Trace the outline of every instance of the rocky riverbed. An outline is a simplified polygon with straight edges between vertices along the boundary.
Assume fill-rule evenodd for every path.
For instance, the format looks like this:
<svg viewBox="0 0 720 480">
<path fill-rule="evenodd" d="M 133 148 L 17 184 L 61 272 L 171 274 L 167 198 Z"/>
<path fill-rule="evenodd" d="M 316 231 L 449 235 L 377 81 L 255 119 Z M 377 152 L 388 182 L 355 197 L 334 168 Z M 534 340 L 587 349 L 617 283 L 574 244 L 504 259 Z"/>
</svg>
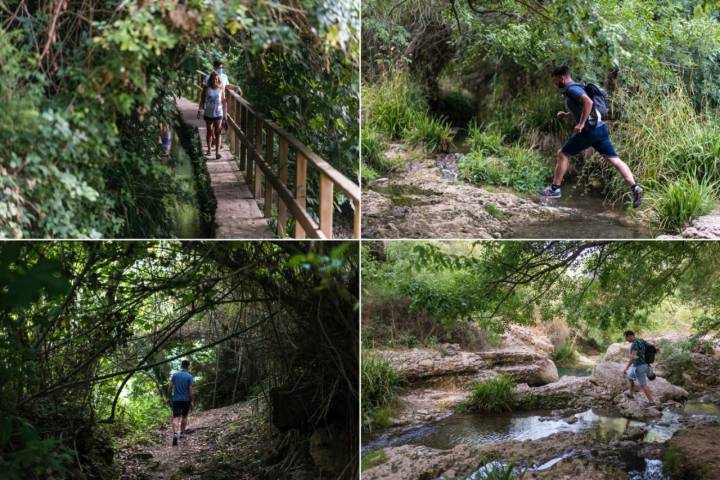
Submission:
<svg viewBox="0 0 720 480">
<path fill-rule="evenodd" d="M 720 436 L 706 448 L 699 448 L 690 438 L 711 438 L 713 429 L 720 428 L 720 399 L 715 381 L 701 381 L 711 370 L 720 367 L 720 356 L 709 352 L 691 354 L 692 366 L 686 373 L 687 390 L 660 376 L 649 384 L 657 400 L 653 406 L 640 394 L 629 400 L 623 393 L 627 387 L 623 372 L 629 352 L 628 344 L 612 344 L 598 361 L 589 377 L 560 376 L 547 351 L 548 340 L 515 325 L 513 334 L 507 335 L 499 349 L 482 352 L 463 351 L 456 345 L 399 350 L 376 350 L 376 354 L 387 360 L 409 382 L 401 393 L 393 427 L 363 436 L 364 454 L 381 451 L 384 461 L 364 472 L 363 479 L 425 478 L 484 478 L 483 469 L 511 465 L 526 472 L 525 478 L 575 478 L 580 474 L 587 479 L 666 479 L 662 460 L 669 449 L 694 469 L 703 468 L 702 457 L 720 468 Z M 453 408 L 468 397 L 470 384 L 500 374 L 507 374 L 515 380 L 516 409 L 510 414 L 460 414 Z M 716 478 L 704 471 L 702 478 Z"/>
<path fill-rule="evenodd" d="M 392 174 L 363 186 L 363 235 L 367 238 L 633 238 L 652 238 L 651 234 L 643 223 L 626 215 L 623 211 L 604 204 L 602 200 L 574 194 L 567 189 L 562 200 L 544 202 L 537 198 L 525 198 L 514 192 L 491 188 L 481 188 L 457 180 L 457 163 L 463 154 L 455 153 L 438 155 L 422 154 L 413 151 L 401 144 L 391 144 L 385 154 L 390 159 L 396 160 L 400 165 Z"/>
</svg>

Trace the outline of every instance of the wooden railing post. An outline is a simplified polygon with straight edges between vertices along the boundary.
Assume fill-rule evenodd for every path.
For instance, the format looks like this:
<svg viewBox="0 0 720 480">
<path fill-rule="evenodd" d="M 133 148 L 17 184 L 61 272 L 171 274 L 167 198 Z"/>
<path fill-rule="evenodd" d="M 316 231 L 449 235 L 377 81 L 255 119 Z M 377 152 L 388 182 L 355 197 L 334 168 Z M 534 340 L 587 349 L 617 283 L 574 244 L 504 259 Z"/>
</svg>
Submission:
<svg viewBox="0 0 720 480">
<path fill-rule="evenodd" d="M 320 172 L 320 197 L 319 201 L 320 205 L 320 228 L 321 230 L 327 238 L 332 238 L 333 218 L 333 198 L 334 194 L 333 190 L 334 184 L 331 178 L 327 176 L 324 172 Z"/>
<path fill-rule="evenodd" d="M 236 125 L 240 126 L 240 113 L 242 107 L 235 97 L 231 97 L 233 104 L 233 120 Z M 239 136 L 237 132 L 235 132 L 234 141 L 234 155 L 237 160 L 239 160 L 240 152 L 239 154 L 240 144 L 240 140 Z M 240 167 L 241 171 L 243 169 Z"/>
<path fill-rule="evenodd" d="M 360 201 L 356 200 L 353 200 L 354 211 L 353 224 L 353 239 L 360 239 L 361 225 L 361 214 Z"/>
<path fill-rule="evenodd" d="M 247 136 L 247 110 L 244 106 L 240 104 L 240 120 L 239 124 L 241 133 L 246 139 Z M 239 144 L 239 169 L 244 172 L 246 168 L 246 151 L 245 142 L 243 138 L 241 138 Z"/>
<path fill-rule="evenodd" d="M 255 136 L 255 149 L 258 156 L 262 156 L 263 121 L 260 117 L 256 117 Z M 255 179 L 253 192 L 256 199 L 260 198 L 262 193 L 262 172 L 256 158 L 254 177 Z"/>
<path fill-rule="evenodd" d="M 255 148 L 253 140 L 253 133 L 257 126 L 257 115 L 248 111 L 246 123 L 247 125 L 246 137 L 247 151 L 247 159 L 245 177 L 247 184 L 251 189 L 254 184 L 254 173 L 255 157 L 252 152 Z"/>
<path fill-rule="evenodd" d="M 265 160 L 271 171 L 274 169 L 274 137 L 272 128 L 268 125 L 266 128 L 266 145 Z M 272 209 L 273 191 L 269 176 L 266 176 L 265 180 L 264 203 L 264 216 L 269 219 L 272 215 Z"/>
<path fill-rule="evenodd" d="M 230 125 L 229 119 L 233 118 L 233 114 L 234 102 L 232 97 L 228 98 L 226 97 L 227 108 L 227 112 L 225 112 L 226 116 L 228 125 L 228 141 L 230 152 L 234 154 L 234 140 L 236 134 L 234 130 Z"/>
<path fill-rule="evenodd" d="M 287 185 L 288 175 L 288 142 L 282 135 L 280 138 L 279 153 L 279 170 L 278 174 L 280 181 L 283 185 Z M 278 205 L 277 232 L 279 237 L 283 237 L 286 236 L 287 217 L 287 207 L 278 195 Z"/>
<path fill-rule="evenodd" d="M 306 209 L 307 197 L 307 160 L 301 152 L 296 151 L 296 192 L 295 197 L 297 202 L 302 209 Z M 306 236 L 305 232 L 301 225 L 296 220 L 295 225 L 295 239 L 304 239 Z"/>
</svg>

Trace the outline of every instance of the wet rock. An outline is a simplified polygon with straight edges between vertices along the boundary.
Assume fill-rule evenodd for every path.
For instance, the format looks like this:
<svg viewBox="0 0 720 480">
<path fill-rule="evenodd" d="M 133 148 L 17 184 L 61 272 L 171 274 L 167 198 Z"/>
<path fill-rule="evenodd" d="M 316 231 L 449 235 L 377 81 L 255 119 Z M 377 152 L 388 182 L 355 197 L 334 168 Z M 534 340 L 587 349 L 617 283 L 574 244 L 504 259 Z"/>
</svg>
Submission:
<svg viewBox="0 0 720 480">
<path fill-rule="evenodd" d="M 645 435 L 645 429 L 641 427 L 634 426 L 632 427 L 628 427 L 624 433 L 622 438 L 625 440 L 635 441 L 636 442 L 642 440 Z"/>
<path fill-rule="evenodd" d="M 525 384 L 518 385 L 515 389 L 517 403 L 519 408 L 528 409 L 579 408 L 585 408 L 598 405 L 600 399 L 604 393 L 597 385 L 593 383 L 590 377 L 568 377 L 563 377 L 558 381 L 542 386 L 533 388 Z"/>
<path fill-rule="evenodd" d="M 720 208 L 716 208 L 714 212 L 709 215 L 700 217 L 692 221 L 689 227 L 682 232 L 682 237 L 688 239 L 720 239 Z"/>
<path fill-rule="evenodd" d="M 715 479 L 720 478 L 720 426 L 706 424 L 678 432 L 668 443 L 668 449 L 674 453 L 667 457 L 674 459 L 665 463 L 669 471 L 676 478 L 692 478 Z"/>
<path fill-rule="evenodd" d="M 641 394 L 636 394 L 634 399 L 627 398 L 624 394 L 620 394 L 615 400 L 616 407 L 622 416 L 638 420 L 645 421 L 662 417 L 662 412 L 654 405 L 639 398 Z"/>
</svg>

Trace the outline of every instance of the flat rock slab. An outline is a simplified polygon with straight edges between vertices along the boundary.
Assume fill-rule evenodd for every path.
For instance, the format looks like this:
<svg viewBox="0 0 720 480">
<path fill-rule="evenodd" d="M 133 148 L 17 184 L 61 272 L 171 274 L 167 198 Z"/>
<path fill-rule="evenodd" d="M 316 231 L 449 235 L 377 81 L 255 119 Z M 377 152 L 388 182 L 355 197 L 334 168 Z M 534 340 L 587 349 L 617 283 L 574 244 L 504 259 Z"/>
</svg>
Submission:
<svg viewBox="0 0 720 480">
<path fill-rule="evenodd" d="M 224 139 L 220 149 L 221 158 L 217 160 L 213 149 L 211 158 L 205 157 L 210 180 L 210 185 L 217 203 L 215 215 L 216 231 L 216 238 L 249 239 L 274 238 L 276 237 L 258 206 L 242 173 L 239 169 Z M 176 101 L 177 108 L 186 124 L 198 129 L 203 153 L 207 150 L 205 121 L 197 118 L 198 104 L 184 97 L 180 97 Z"/>
</svg>

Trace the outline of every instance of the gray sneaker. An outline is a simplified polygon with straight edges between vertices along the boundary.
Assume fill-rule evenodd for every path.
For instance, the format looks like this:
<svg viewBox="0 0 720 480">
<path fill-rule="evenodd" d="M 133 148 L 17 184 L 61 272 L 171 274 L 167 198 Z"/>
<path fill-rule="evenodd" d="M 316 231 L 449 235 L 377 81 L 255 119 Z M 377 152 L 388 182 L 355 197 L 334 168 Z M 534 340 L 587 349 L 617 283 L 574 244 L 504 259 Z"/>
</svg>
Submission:
<svg viewBox="0 0 720 480">
<path fill-rule="evenodd" d="M 554 190 L 549 186 L 537 193 L 541 196 L 539 197 L 548 198 L 561 198 L 561 189 L 559 188 Z"/>
<path fill-rule="evenodd" d="M 643 197 L 643 188 L 638 185 L 637 185 L 633 188 L 632 192 L 633 206 L 636 209 L 640 207 L 642 203 Z"/>
</svg>

